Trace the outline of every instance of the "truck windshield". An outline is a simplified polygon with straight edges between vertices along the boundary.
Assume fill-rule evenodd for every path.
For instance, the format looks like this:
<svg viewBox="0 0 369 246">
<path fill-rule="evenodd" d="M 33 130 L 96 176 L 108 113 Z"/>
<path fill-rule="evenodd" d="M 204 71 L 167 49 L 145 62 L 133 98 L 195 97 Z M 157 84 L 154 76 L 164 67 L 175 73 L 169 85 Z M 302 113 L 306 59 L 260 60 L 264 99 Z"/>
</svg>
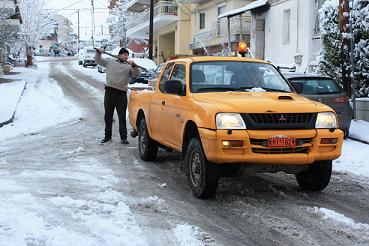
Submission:
<svg viewBox="0 0 369 246">
<path fill-rule="evenodd" d="M 258 91 L 263 92 L 267 91 L 280 92 L 292 92 L 291 88 L 273 66 L 268 64 L 255 62 L 222 61 L 210 61 L 208 62 L 200 62 L 192 63 L 191 67 L 190 84 L 190 88 L 191 92 L 208 92 L 231 91 Z"/>
</svg>

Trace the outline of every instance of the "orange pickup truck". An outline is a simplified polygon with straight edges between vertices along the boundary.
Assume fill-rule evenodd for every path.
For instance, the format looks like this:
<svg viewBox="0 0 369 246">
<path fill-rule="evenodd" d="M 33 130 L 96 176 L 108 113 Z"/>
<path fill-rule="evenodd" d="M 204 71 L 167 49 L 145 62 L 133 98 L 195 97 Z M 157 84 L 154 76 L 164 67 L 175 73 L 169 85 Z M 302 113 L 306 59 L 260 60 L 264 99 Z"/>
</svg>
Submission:
<svg viewBox="0 0 369 246">
<path fill-rule="evenodd" d="M 228 167 L 243 167 L 258 171 L 276 172 L 281 171 L 294 174 L 300 187 L 305 190 L 316 191 L 322 190 L 329 184 L 332 168 L 332 161 L 340 156 L 344 133 L 339 129 L 335 112 L 329 106 L 300 97 L 274 66 L 266 62 L 254 59 L 237 57 L 187 57 L 168 61 L 158 78 L 156 88 L 151 91 L 132 91 L 129 100 L 129 119 L 133 129 L 132 135 L 139 135 L 138 145 L 140 156 L 144 161 L 152 161 L 157 157 L 158 147 L 170 148 L 181 152 L 185 171 L 193 194 L 199 198 L 215 197 L 219 178 Z M 302 89 L 295 85 L 296 90 Z"/>
</svg>

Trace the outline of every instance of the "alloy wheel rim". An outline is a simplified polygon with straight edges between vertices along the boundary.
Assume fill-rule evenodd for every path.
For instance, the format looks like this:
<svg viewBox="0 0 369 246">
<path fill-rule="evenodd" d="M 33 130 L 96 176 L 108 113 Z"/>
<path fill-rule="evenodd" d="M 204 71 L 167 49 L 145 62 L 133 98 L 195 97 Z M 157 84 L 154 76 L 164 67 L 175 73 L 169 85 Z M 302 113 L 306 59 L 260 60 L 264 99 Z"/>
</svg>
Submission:
<svg viewBox="0 0 369 246">
<path fill-rule="evenodd" d="M 199 150 L 195 150 L 191 155 L 190 161 L 191 159 L 190 166 L 190 174 L 191 180 L 194 185 L 194 186 L 198 187 L 200 183 L 201 175 L 201 166 L 200 155 Z"/>
<path fill-rule="evenodd" d="M 145 137 L 146 133 L 146 129 L 142 129 L 142 133 L 140 137 L 140 145 L 141 153 L 144 153 L 146 149 L 146 141 Z"/>
</svg>

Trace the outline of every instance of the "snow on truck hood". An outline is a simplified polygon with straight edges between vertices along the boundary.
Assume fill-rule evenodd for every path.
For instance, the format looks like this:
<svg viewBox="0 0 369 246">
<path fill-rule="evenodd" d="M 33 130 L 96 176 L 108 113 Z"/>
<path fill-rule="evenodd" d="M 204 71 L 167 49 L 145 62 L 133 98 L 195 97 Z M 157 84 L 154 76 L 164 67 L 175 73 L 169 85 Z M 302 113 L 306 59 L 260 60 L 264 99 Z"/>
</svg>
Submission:
<svg viewBox="0 0 369 246">
<path fill-rule="evenodd" d="M 215 105 L 219 110 L 221 112 L 236 112 L 245 113 L 249 112 L 256 113 L 264 113 L 269 110 L 272 111 L 284 113 L 292 112 L 297 113 L 329 111 L 334 111 L 329 107 L 319 102 L 311 101 L 306 98 L 293 93 L 256 92 L 222 92 L 220 93 L 197 93 L 191 94 L 194 100 L 200 103 L 206 103 Z"/>
</svg>

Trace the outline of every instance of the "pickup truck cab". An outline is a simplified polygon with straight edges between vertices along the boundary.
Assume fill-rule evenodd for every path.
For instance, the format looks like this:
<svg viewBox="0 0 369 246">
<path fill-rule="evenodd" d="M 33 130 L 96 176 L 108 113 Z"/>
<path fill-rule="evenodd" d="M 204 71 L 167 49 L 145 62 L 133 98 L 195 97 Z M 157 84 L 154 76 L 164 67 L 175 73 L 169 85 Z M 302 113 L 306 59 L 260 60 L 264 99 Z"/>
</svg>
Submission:
<svg viewBox="0 0 369 246">
<path fill-rule="evenodd" d="M 215 197 L 219 178 L 228 167 L 243 167 L 258 171 L 276 172 L 281 171 L 294 174 L 302 190 L 319 191 L 324 189 L 330 181 L 333 160 L 340 156 L 344 133 L 338 127 L 336 112 L 329 107 L 319 102 L 311 101 L 304 97 L 299 96 L 273 65 L 260 60 L 238 57 L 186 57 L 166 62 L 154 90 L 136 91 L 131 92 L 128 106 L 130 122 L 134 130 L 133 134 L 138 133 L 138 145 L 140 156 L 144 161 L 153 161 L 156 157 L 159 147 L 170 148 L 181 152 L 185 171 L 193 194 L 199 198 Z"/>
</svg>

